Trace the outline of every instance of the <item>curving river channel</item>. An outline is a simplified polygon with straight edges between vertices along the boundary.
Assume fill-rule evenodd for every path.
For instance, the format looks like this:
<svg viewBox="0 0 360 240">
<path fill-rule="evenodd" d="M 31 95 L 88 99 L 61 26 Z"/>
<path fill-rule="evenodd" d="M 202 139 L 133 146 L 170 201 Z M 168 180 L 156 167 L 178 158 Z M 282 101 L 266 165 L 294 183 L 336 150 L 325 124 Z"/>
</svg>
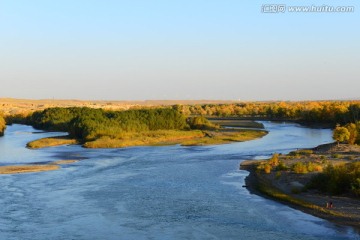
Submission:
<svg viewBox="0 0 360 240">
<path fill-rule="evenodd" d="M 0 175 L 0 239 L 67 239 L 256 239 L 356 239 L 360 237 L 351 228 L 341 227 L 267 199 L 251 194 L 242 186 L 248 173 L 238 169 L 241 160 L 262 158 L 275 152 L 286 153 L 297 148 L 310 147 L 325 143 L 331 142 L 331 131 L 327 129 L 311 129 L 290 123 L 278 123 L 264 122 L 266 128 L 270 133 L 262 139 L 241 143 L 214 146 L 198 147 L 167 146 L 161 147 L 137 147 L 121 149 L 86 149 L 79 146 L 65 146 L 34 150 L 25 149 L 26 142 L 42 137 L 60 134 L 35 131 L 32 127 L 21 125 L 8 126 L 5 137 L 0 138 L 0 165 L 39 163 L 68 159 L 79 159 L 76 163 L 65 165 L 59 170 L 49 172 L 7 175 Z"/>
</svg>

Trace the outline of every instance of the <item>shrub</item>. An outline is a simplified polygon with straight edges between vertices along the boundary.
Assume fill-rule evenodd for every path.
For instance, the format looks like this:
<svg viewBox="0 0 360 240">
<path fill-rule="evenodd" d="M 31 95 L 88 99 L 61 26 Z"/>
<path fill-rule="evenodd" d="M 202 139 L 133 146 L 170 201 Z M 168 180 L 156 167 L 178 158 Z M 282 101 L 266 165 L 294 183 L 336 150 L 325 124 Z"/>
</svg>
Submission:
<svg viewBox="0 0 360 240">
<path fill-rule="evenodd" d="M 333 165 L 329 165 L 325 168 L 323 172 L 314 176 L 311 180 L 308 185 L 309 188 L 317 189 L 321 191 L 336 195 L 346 193 L 351 193 L 356 196 L 360 196 L 360 162 L 353 162 L 351 163 L 345 163 L 334 166 Z"/>
<path fill-rule="evenodd" d="M 187 123 L 189 124 L 190 128 L 194 129 L 207 130 L 215 130 L 219 128 L 219 125 L 212 123 L 207 119 L 203 116 L 199 116 L 195 117 L 191 117 L 187 119 Z"/>
<path fill-rule="evenodd" d="M 288 167 L 283 163 L 285 162 L 280 161 L 276 168 L 276 170 L 283 171 L 288 170 Z"/>
<path fill-rule="evenodd" d="M 289 156 L 298 157 L 299 155 L 300 154 L 296 151 L 292 151 L 288 154 Z"/>
<path fill-rule="evenodd" d="M 273 167 L 278 166 L 279 164 L 279 155 L 280 154 L 277 153 L 273 154 L 273 156 L 268 160 L 268 164 L 272 166 Z"/>
<path fill-rule="evenodd" d="M 296 162 L 292 167 L 292 171 L 296 172 L 294 173 L 303 174 L 308 173 L 307 166 L 301 162 Z"/>
<path fill-rule="evenodd" d="M 359 197 L 360 195 L 360 178 L 357 178 L 353 180 L 351 184 L 351 191 L 354 195 Z"/>
<path fill-rule="evenodd" d="M 267 163 L 265 164 L 264 165 L 264 171 L 266 174 L 270 174 L 272 169 L 271 165 Z"/>
</svg>

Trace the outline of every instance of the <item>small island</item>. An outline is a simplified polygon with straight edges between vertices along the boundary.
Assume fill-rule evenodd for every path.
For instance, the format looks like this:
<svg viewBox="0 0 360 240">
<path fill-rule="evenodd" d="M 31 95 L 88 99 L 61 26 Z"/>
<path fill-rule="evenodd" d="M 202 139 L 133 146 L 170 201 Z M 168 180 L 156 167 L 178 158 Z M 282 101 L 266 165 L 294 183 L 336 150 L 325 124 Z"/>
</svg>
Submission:
<svg viewBox="0 0 360 240">
<path fill-rule="evenodd" d="M 186 146 L 191 146 L 221 144 L 225 144 L 235 142 L 247 141 L 262 137 L 267 134 L 262 124 L 251 121 L 233 121 L 229 122 L 221 120 L 211 122 L 203 116 L 186 116 L 175 108 L 163 108 L 141 109 L 119 111 L 115 111 L 100 109 L 71 107 L 73 108 L 51 108 L 35 112 L 21 119 L 21 122 L 31 125 L 38 129 L 49 131 L 64 131 L 70 134 L 67 136 L 62 136 L 39 139 L 28 143 L 27 147 L 31 149 L 72 144 L 82 144 L 83 147 L 90 148 L 117 148 L 137 146 L 157 146 L 179 144 Z"/>
</svg>

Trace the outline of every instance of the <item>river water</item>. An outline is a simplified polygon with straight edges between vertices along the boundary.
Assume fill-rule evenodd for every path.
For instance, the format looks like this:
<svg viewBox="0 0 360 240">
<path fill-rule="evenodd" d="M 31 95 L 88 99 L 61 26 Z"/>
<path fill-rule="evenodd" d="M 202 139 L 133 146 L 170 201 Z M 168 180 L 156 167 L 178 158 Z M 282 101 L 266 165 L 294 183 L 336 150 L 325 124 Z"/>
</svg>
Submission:
<svg viewBox="0 0 360 240">
<path fill-rule="evenodd" d="M 310 147 L 325 143 L 331 142 L 331 131 L 327 129 L 311 129 L 290 123 L 278 123 L 264 122 L 265 128 L 271 132 L 262 139 L 241 143 L 214 146 L 198 147 L 167 146 L 161 147 L 136 147 L 120 149 L 86 149 L 79 146 L 67 146 L 55 147 L 38 150 L 31 150 L 24 148 L 27 142 L 41 137 L 59 135 L 59 133 L 48 133 L 36 131 L 32 127 L 21 125 L 8 126 L 5 137 L 0 138 L 0 165 L 38 163 L 69 159 L 81 160 L 73 164 L 65 165 L 57 171 L 0 176 L 0 239 L 178 239 L 348 239 L 360 238 L 351 228 L 336 226 L 326 221 L 301 212 L 267 199 L 249 193 L 247 189 L 242 187 L 248 172 L 239 169 L 239 165 L 242 160 L 266 157 L 275 152 L 286 153 L 297 148 Z"/>
</svg>

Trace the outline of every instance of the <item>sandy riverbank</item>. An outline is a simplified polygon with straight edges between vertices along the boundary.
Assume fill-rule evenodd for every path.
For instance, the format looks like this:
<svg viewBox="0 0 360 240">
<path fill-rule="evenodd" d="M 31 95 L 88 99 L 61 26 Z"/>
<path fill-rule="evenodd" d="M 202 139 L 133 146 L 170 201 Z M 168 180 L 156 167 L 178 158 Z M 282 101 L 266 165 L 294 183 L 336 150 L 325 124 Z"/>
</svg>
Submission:
<svg viewBox="0 0 360 240">
<path fill-rule="evenodd" d="M 250 172 L 249 176 L 245 179 L 246 186 L 251 193 L 276 200 L 289 206 L 307 213 L 330 221 L 336 224 L 353 227 L 360 232 L 360 199 L 354 197 L 349 195 L 335 196 L 330 196 L 315 190 L 300 191 L 300 190 L 311 178 L 316 172 L 304 174 L 298 174 L 288 171 L 281 172 L 281 175 L 274 172 L 269 174 L 257 171 L 257 167 L 262 161 L 256 160 L 242 161 L 240 168 Z M 293 163 L 297 161 L 313 161 L 323 156 L 335 164 L 339 162 L 349 161 L 348 159 L 352 159 L 351 161 L 359 161 L 360 157 L 360 146 L 350 146 L 329 144 L 323 145 L 313 149 L 313 153 L 306 156 L 302 156 L 298 158 L 290 158 L 282 156 L 283 160 L 287 159 Z M 332 202 L 333 208 L 327 208 L 326 204 Z M 334 158 L 335 155 L 341 155 L 341 157 Z M 298 187 L 298 191 L 293 191 Z"/>
<path fill-rule="evenodd" d="M 47 163 L 49 164 L 29 165 L 18 165 L 0 166 L 0 174 L 13 174 L 30 173 L 39 172 L 50 171 L 59 170 L 61 165 L 69 164 L 77 162 L 79 160 L 58 160 L 58 161 Z"/>
</svg>

